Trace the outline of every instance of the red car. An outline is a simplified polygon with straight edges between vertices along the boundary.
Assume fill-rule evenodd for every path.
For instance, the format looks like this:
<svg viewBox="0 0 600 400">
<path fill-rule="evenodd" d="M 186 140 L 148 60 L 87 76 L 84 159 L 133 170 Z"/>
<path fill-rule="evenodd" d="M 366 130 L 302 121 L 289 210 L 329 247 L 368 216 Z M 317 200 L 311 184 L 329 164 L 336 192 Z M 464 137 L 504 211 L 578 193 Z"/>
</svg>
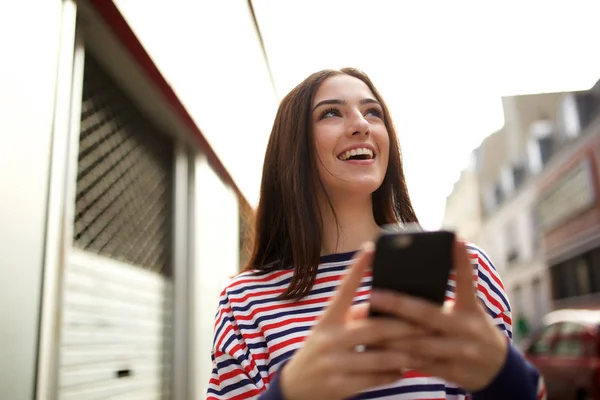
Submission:
<svg viewBox="0 0 600 400">
<path fill-rule="evenodd" d="M 524 351 L 525 355 L 538 369 L 544 377 L 547 386 L 548 398 L 559 400 L 600 399 L 600 310 L 564 309 L 549 313 L 544 318 L 543 328 L 525 347 Z"/>
</svg>

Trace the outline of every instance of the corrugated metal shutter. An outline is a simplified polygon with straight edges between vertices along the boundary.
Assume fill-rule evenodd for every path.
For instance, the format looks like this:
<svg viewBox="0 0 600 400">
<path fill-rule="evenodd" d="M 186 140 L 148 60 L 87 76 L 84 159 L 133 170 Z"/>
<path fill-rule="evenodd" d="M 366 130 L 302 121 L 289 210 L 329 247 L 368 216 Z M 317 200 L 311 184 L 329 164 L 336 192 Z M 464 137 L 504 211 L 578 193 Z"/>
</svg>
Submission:
<svg viewBox="0 0 600 400">
<path fill-rule="evenodd" d="M 87 55 L 85 63 L 74 225 L 74 251 L 67 255 L 64 278 L 58 385 L 59 399 L 170 399 L 172 347 L 172 307 L 173 287 L 171 277 L 172 250 L 174 145 L 171 139 L 157 130 L 133 104 L 93 58 Z"/>
</svg>

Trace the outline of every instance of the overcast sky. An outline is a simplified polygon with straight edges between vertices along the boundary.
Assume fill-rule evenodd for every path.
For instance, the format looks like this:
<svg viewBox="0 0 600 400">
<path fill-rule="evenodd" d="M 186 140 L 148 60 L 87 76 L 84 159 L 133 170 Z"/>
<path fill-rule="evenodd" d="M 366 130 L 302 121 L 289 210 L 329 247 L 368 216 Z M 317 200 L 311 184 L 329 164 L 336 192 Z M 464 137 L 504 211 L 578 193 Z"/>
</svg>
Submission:
<svg viewBox="0 0 600 400">
<path fill-rule="evenodd" d="M 386 99 L 399 132 L 409 187 L 418 214 L 426 228 L 437 228 L 441 222 L 446 197 L 473 149 L 485 137 L 503 124 L 500 99 L 504 95 L 588 89 L 600 76 L 600 54 L 597 50 L 600 1 L 547 1 L 529 0 L 496 2 L 470 1 L 427 1 L 277 0 L 252 0 L 266 46 L 278 93 L 281 97 L 309 74 L 319 69 L 352 66 L 360 68 L 370 75 Z"/>
</svg>

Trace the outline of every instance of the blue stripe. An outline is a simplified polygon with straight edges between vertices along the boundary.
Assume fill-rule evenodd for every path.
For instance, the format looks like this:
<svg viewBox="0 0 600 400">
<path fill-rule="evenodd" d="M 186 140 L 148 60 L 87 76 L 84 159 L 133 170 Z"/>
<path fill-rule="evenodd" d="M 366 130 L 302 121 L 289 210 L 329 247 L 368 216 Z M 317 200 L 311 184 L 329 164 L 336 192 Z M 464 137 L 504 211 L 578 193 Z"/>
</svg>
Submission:
<svg viewBox="0 0 600 400">
<path fill-rule="evenodd" d="M 495 266 L 488 257 L 483 250 L 479 249 L 479 248 L 472 245 L 468 245 L 467 248 L 467 249 L 472 250 L 475 252 L 484 259 L 489 266 L 494 270 L 496 270 Z"/>
<path fill-rule="evenodd" d="M 299 327 L 295 327 L 278 332 L 272 334 L 267 336 L 266 338 L 267 342 L 279 338 L 283 338 L 287 336 L 291 335 L 295 333 L 304 333 L 311 330 L 312 326 L 297 326 Z"/>
<path fill-rule="evenodd" d="M 255 320 L 255 323 L 245 324 L 239 324 L 240 330 L 246 329 L 251 330 L 256 329 L 258 325 L 264 322 L 269 320 L 291 315 L 299 315 L 312 313 L 319 312 L 323 310 L 325 305 L 318 306 L 304 309 L 296 309 L 288 310 L 273 314 L 261 316 Z"/>
<path fill-rule="evenodd" d="M 235 390 L 243 387 L 249 384 L 255 386 L 251 380 L 247 378 L 246 378 L 222 388 L 218 391 L 209 387 L 208 392 L 213 394 L 217 396 L 219 399 L 222 395 Z"/>
<path fill-rule="evenodd" d="M 502 306 L 504 306 L 507 311 L 510 311 L 510 306 L 506 298 L 502 293 L 495 283 L 491 283 L 493 282 L 480 270 L 479 272 L 478 270 L 478 277 L 485 282 L 486 282 L 491 291 L 493 291 L 499 298 L 502 304 Z"/>
<path fill-rule="evenodd" d="M 442 392 L 446 393 L 446 389 L 445 385 L 441 384 L 418 384 L 416 385 L 410 385 L 398 387 L 389 388 L 366 392 L 359 395 L 351 398 L 353 400 L 362 400 L 371 399 L 382 398 L 395 395 L 411 393 L 430 392 Z"/>
<path fill-rule="evenodd" d="M 296 350 L 289 350 L 284 353 L 283 353 L 276 357 L 271 360 L 268 365 L 269 370 L 270 370 L 276 365 L 280 363 L 284 362 L 292 357 Z"/>
<path fill-rule="evenodd" d="M 280 288 L 289 285 L 291 277 L 276 282 L 260 283 L 253 284 L 249 286 L 242 285 L 244 286 L 231 290 L 228 290 L 229 297 L 233 297 L 233 295 L 237 295 L 242 294 L 246 291 L 258 289 L 263 290 L 271 288 Z M 338 272 L 345 271 L 348 265 L 344 264 L 345 265 L 331 266 L 319 266 L 318 275 L 332 272 Z M 226 304 L 226 300 L 221 300 L 219 304 Z M 235 286 L 235 281 L 231 283 Z M 243 279 L 243 276 L 238 278 Z"/>
</svg>

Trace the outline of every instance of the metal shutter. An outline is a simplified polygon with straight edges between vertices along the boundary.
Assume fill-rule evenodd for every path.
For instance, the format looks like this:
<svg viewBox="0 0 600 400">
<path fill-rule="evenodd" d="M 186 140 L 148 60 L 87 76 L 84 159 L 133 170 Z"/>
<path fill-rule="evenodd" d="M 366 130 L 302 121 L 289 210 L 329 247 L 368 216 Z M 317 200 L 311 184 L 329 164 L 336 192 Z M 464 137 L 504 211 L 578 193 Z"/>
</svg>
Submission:
<svg viewBox="0 0 600 400">
<path fill-rule="evenodd" d="M 74 249 L 66 258 L 62 303 L 62 324 L 59 357 L 58 389 L 59 399 L 170 399 L 172 347 L 172 281 L 174 145 L 171 139 L 157 130 L 133 104 L 95 60 L 88 53 L 85 62 L 73 237 Z"/>
</svg>

